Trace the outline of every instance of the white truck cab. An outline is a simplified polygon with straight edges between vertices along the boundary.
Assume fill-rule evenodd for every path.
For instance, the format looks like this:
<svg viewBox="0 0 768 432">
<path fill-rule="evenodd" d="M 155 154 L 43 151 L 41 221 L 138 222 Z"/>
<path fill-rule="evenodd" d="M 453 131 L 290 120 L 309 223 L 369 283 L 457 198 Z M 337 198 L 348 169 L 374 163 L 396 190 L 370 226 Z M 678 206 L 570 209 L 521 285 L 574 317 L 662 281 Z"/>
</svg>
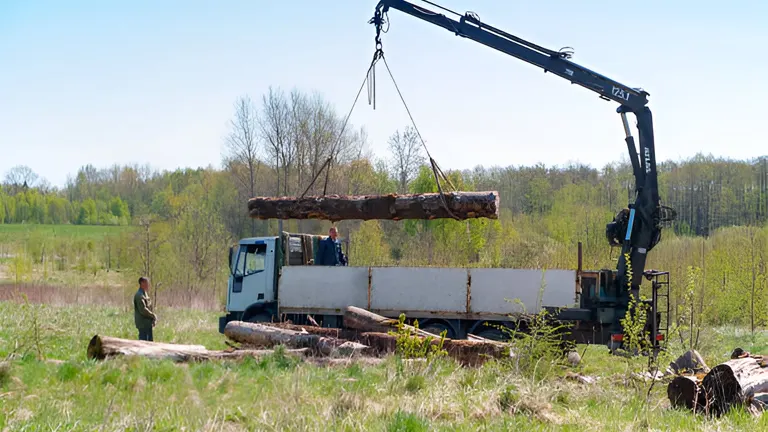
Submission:
<svg viewBox="0 0 768 432">
<path fill-rule="evenodd" d="M 276 269 L 275 262 L 275 249 L 277 245 L 277 237 L 258 237 L 241 239 L 237 250 L 230 250 L 230 263 L 231 275 L 229 282 L 226 307 L 227 311 L 234 311 L 243 312 L 249 307 L 255 304 L 265 304 L 274 303 L 276 295 L 274 285 Z"/>
</svg>

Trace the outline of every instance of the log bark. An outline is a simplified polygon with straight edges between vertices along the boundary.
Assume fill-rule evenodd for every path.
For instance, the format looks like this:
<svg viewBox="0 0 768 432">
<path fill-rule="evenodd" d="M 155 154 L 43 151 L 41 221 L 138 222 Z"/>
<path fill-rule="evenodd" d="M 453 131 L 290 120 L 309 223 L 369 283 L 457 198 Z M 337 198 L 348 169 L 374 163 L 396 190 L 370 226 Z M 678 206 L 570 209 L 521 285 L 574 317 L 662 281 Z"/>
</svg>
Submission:
<svg viewBox="0 0 768 432">
<path fill-rule="evenodd" d="M 499 211 L 499 193 L 495 191 L 482 192 L 447 192 L 442 196 L 438 193 L 398 195 L 394 194 L 382 195 L 348 196 L 332 195 L 319 197 L 315 196 L 301 198 L 297 197 L 253 197 L 248 202 L 249 217 L 259 219 L 316 219 L 329 220 L 334 222 L 342 220 L 371 220 L 375 219 L 394 220 L 414 219 L 425 220 L 456 217 L 461 220 L 476 218 L 498 219 Z"/>
<path fill-rule="evenodd" d="M 375 355 L 388 355 L 396 352 L 396 337 L 387 332 L 392 329 L 384 327 L 382 332 L 346 329 L 306 327 L 287 323 L 271 323 L 270 326 L 297 331 L 304 331 L 314 334 L 332 338 L 344 339 L 360 343 L 368 347 L 365 353 Z M 449 356 L 457 360 L 460 364 L 470 366 L 480 365 L 491 358 L 502 358 L 508 356 L 507 344 L 496 341 L 485 341 L 465 340 L 445 339 L 443 346 Z M 440 339 L 427 332 L 433 339 L 432 344 L 438 344 Z M 374 314 L 386 321 L 388 319 Z"/>
<path fill-rule="evenodd" d="M 344 318 L 344 325 L 349 328 L 371 332 L 386 332 L 397 329 L 398 320 L 393 319 L 382 316 L 358 307 L 349 306 L 345 309 Z M 403 324 L 403 327 L 408 330 L 413 334 L 424 337 L 436 337 L 436 335 L 407 324 Z"/>
<path fill-rule="evenodd" d="M 234 341 L 260 347 L 270 347 L 278 345 L 283 345 L 293 348 L 308 348 L 321 355 L 342 355 L 347 356 L 366 351 L 368 347 L 359 343 L 310 333 L 305 330 L 299 331 L 257 323 L 250 323 L 238 321 L 232 321 L 226 324 L 224 335 Z"/>
<path fill-rule="evenodd" d="M 374 342 L 378 348 L 387 343 L 391 353 L 396 349 L 396 337 L 387 333 L 397 327 L 398 320 L 387 318 L 361 308 L 350 306 L 345 309 L 344 320 L 345 326 L 364 331 L 369 339 L 366 345 L 373 346 Z M 508 351 L 508 345 L 498 341 L 480 340 L 459 340 L 446 338 L 443 342 L 443 347 L 449 355 L 464 365 L 479 365 L 491 358 L 500 358 L 505 356 Z M 415 337 L 431 337 L 433 346 L 439 344 L 439 337 L 433 334 L 409 325 L 404 325 Z M 376 341 L 370 340 L 375 335 Z"/>
<path fill-rule="evenodd" d="M 719 416 L 729 411 L 732 407 L 741 405 L 748 406 L 752 403 L 753 399 L 756 394 L 768 392 L 768 366 L 762 356 L 755 356 L 730 360 L 714 367 L 702 380 L 702 387 L 706 395 L 709 406 L 709 411 L 713 414 Z"/>
<path fill-rule="evenodd" d="M 178 362 L 185 362 L 230 359 L 241 359 L 247 357 L 261 357 L 274 353 L 274 350 L 228 350 L 222 351 L 208 350 L 200 345 L 191 345 L 173 344 L 125 339 L 96 335 L 90 340 L 87 350 L 87 358 L 101 360 L 121 356 L 139 356 L 154 359 L 166 359 Z M 288 355 L 304 355 L 307 350 L 287 350 Z"/>
<path fill-rule="evenodd" d="M 692 373 L 697 374 L 702 372 L 706 373 L 710 371 L 710 370 L 701 356 L 696 350 L 690 350 L 680 356 L 674 361 L 670 363 L 670 367 L 675 374 L 679 374 Z"/>
</svg>

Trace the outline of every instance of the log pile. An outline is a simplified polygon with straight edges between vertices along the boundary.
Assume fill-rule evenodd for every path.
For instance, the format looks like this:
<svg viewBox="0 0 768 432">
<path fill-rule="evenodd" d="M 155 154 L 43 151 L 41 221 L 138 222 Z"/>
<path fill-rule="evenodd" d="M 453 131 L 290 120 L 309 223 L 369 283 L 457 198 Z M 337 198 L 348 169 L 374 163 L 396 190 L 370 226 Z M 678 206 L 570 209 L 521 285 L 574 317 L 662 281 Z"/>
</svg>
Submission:
<svg viewBox="0 0 768 432">
<path fill-rule="evenodd" d="M 256 323 L 233 321 L 227 323 L 224 333 L 227 338 L 239 344 L 243 347 L 219 351 L 209 350 L 200 345 L 188 345 L 132 340 L 96 335 L 91 339 L 87 349 L 87 358 L 101 360 L 123 356 L 139 356 L 154 359 L 167 359 L 177 362 L 241 359 L 247 357 L 261 357 L 274 353 L 275 347 L 283 347 L 286 354 L 318 361 L 322 364 L 345 364 L 351 359 L 364 357 L 366 361 L 374 362 L 397 351 L 397 336 L 390 333 L 397 329 L 398 321 L 381 316 L 356 307 L 350 307 L 345 310 L 344 320 L 348 328 L 325 328 L 310 326 L 299 326 L 288 323 Z M 492 358 L 502 358 L 510 355 L 507 344 L 477 337 L 468 340 L 442 339 L 442 349 L 459 363 L 466 366 L 477 366 Z M 402 325 L 409 335 L 422 341 L 429 337 L 432 345 L 439 345 L 440 337 L 409 325 Z"/>
<path fill-rule="evenodd" d="M 302 197 L 252 197 L 247 204 L 250 217 L 257 219 L 318 219 L 336 222 L 342 220 L 401 220 L 410 219 L 427 220 L 443 218 L 455 218 L 462 220 L 477 218 L 499 219 L 499 193 L 494 191 L 460 192 L 430 193 L 399 195 L 395 194 L 381 195 L 347 196 L 334 195 Z"/>
<path fill-rule="evenodd" d="M 397 321 L 351 306 L 345 310 L 344 321 L 346 328 L 341 329 L 301 326 L 285 323 L 258 324 L 235 321 L 228 323 L 225 329 L 225 335 L 233 341 L 267 349 L 277 345 L 283 345 L 293 348 L 307 348 L 317 355 L 326 356 L 352 356 L 356 355 L 375 356 L 383 356 L 397 352 L 397 337 L 389 333 L 396 329 Z M 462 365 L 471 366 L 479 365 L 492 358 L 501 358 L 509 355 L 507 344 L 480 338 L 472 340 L 443 339 L 443 348 L 447 354 Z M 411 335 L 423 341 L 427 337 L 431 338 L 431 344 L 437 345 L 441 342 L 437 336 L 409 325 L 403 326 Z"/>
<path fill-rule="evenodd" d="M 737 349 L 731 359 L 714 367 L 710 371 L 706 366 L 692 373 L 676 376 L 669 384 L 667 390 L 668 397 L 673 407 L 685 408 L 689 410 L 720 416 L 739 406 L 743 407 L 754 414 L 759 414 L 767 408 L 766 403 L 768 399 L 768 356 L 752 355 Z"/>
<path fill-rule="evenodd" d="M 264 324 L 232 321 L 226 324 L 224 334 L 234 341 L 258 347 L 271 347 L 283 345 L 296 349 L 307 348 L 317 355 L 330 356 L 349 356 L 366 351 L 369 347 L 360 343 L 314 334 L 308 332 L 281 328 Z"/>
</svg>

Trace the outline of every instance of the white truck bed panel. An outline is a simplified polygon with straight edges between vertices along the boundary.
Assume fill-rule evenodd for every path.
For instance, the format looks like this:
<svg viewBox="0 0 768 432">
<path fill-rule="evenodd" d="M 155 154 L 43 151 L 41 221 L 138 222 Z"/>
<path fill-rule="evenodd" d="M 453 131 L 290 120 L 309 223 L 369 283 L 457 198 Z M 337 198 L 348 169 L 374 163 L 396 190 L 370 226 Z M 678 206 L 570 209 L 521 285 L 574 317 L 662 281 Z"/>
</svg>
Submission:
<svg viewBox="0 0 768 432">
<path fill-rule="evenodd" d="M 460 268 L 429 268 L 407 267 L 383 267 L 372 268 L 371 289 L 371 309 L 376 310 L 403 311 L 424 311 L 462 313 L 466 312 L 467 270 Z"/>
<path fill-rule="evenodd" d="M 542 271 L 530 269 L 471 269 L 471 308 L 473 313 L 490 313 L 505 314 L 519 312 L 523 312 L 523 308 L 515 300 L 517 299 L 524 304 L 525 312 L 532 313 L 538 312 L 537 302 L 542 282 Z M 544 274 L 545 284 L 542 305 L 553 307 L 564 307 L 574 304 L 574 292 L 576 272 L 568 270 L 547 270 Z"/>
<path fill-rule="evenodd" d="M 278 287 L 279 308 L 325 309 L 340 309 L 341 311 L 348 306 L 366 308 L 368 300 L 368 267 L 295 266 L 287 266 L 282 268 L 282 273 Z"/>
</svg>

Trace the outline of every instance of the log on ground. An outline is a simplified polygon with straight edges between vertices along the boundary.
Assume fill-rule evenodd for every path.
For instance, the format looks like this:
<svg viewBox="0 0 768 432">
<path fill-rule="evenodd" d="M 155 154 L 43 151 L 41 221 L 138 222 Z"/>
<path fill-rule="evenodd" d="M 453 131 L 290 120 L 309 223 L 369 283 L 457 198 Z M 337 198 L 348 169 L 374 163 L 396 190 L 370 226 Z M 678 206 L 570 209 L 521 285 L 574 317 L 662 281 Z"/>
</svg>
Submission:
<svg viewBox="0 0 768 432">
<path fill-rule="evenodd" d="M 668 384 L 667 391 L 667 395 L 672 406 L 676 408 L 684 408 L 698 412 L 704 411 L 706 403 L 705 393 L 701 387 L 701 376 L 691 375 L 678 375 Z"/>
<path fill-rule="evenodd" d="M 706 396 L 710 413 L 720 416 L 736 406 L 743 406 L 748 407 L 756 394 L 768 392 L 768 365 L 762 356 L 755 356 L 729 360 L 714 367 L 704 378 L 701 384 Z"/>
<path fill-rule="evenodd" d="M 87 350 L 87 358 L 101 360 L 121 356 L 137 356 L 155 359 L 166 359 L 178 362 L 184 362 L 229 359 L 241 359 L 247 357 L 261 357 L 274 353 L 274 350 L 227 350 L 223 351 L 207 350 L 203 345 L 192 345 L 174 344 L 125 339 L 96 335 L 90 340 Z M 290 355 L 305 355 L 308 350 L 287 350 L 286 353 Z"/>
<path fill-rule="evenodd" d="M 349 306 L 345 309 L 344 318 L 344 325 L 349 328 L 363 331 L 376 332 L 387 332 L 391 330 L 397 330 L 398 320 L 385 317 L 355 306 Z M 435 335 L 426 331 L 407 324 L 403 324 L 403 328 L 407 330 L 412 334 L 418 335 L 424 337 L 435 337 Z"/>
<path fill-rule="evenodd" d="M 395 194 L 381 195 L 347 196 L 336 195 L 303 197 L 253 197 L 248 202 L 249 217 L 257 219 L 314 219 L 329 220 L 334 222 L 342 220 L 402 220 L 409 219 L 426 220 L 455 217 L 461 220 L 480 218 L 499 219 L 499 194 L 495 190 L 481 192 L 458 192 L 432 193 L 399 195 Z"/>
<path fill-rule="evenodd" d="M 293 348 L 308 348 L 321 355 L 342 355 L 346 356 L 366 351 L 368 347 L 362 344 L 351 341 L 309 333 L 305 331 L 300 331 L 263 324 L 238 321 L 232 321 L 226 324 L 224 335 L 236 342 L 243 343 L 259 347 L 272 347 L 278 345 L 283 345 Z"/>
<path fill-rule="evenodd" d="M 269 326 L 328 337 L 353 341 L 369 347 L 365 350 L 365 354 L 378 355 L 384 355 L 396 353 L 396 336 L 387 333 L 393 328 L 382 327 L 382 331 L 364 331 L 353 329 L 323 328 L 304 326 L 286 323 L 270 323 Z M 489 341 L 444 339 L 443 347 L 449 355 L 463 365 L 479 365 L 491 358 L 502 358 L 508 356 L 507 349 L 508 345 L 497 341 Z M 434 335 L 427 333 L 432 339 L 433 346 L 439 344 L 439 339 Z M 386 321 L 387 318 L 372 314 Z M 414 333 L 415 338 L 421 336 Z"/>
<path fill-rule="evenodd" d="M 390 318 L 385 317 L 358 307 L 350 306 L 345 309 L 344 320 L 345 326 L 366 332 L 368 338 L 375 334 L 376 340 L 361 341 L 369 346 L 381 347 L 386 344 L 391 351 L 395 350 L 396 337 L 387 333 L 395 329 L 398 321 Z M 464 365 L 479 365 L 491 358 L 501 358 L 509 355 L 509 345 L 498 341 L 482 340 L 469 340 L 451 339 L 445 338 L 443 342 L 443 347 L 449 355 Z M 423 330 L 407 325 L 404 327 L 415 337 L 423 338 L 432 337 L 432 344 L 439 344 L 439 337 Z"/>
</svg>

